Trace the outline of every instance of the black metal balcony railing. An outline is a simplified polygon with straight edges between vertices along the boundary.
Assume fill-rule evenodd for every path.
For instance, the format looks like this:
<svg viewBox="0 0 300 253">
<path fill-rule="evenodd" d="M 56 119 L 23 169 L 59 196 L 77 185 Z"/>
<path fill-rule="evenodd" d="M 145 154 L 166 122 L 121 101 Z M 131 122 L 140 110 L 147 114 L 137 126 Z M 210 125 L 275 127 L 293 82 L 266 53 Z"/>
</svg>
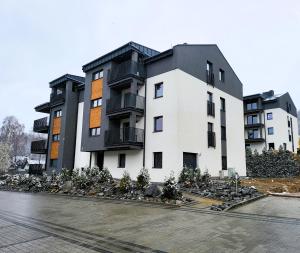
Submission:
<svg viewBox="0 0 300 253">
<path fill-rule="evenodd" d="M 65 94 L 64 92 L 60 94 L 51 93 L 50 98 L 50 103 L 53 104 L 57 104 L 64 103 L 65 99 Z"/>
<path fill-rule="evenodd" d="M 135 128 L 129 127 L 125 127 L 127 128 L 120 128 L 112 130 L 107 130 L 105 133 L 105 145 L 106 147 L 117 146 L 130 145 L 134 145 L 143 146 L 144 138 L 144 130 L 142 129 Z"/>
<path fill-rule="evenodd" d="M 47 151 L 47 141 L 45 140 L 39 140 L 37 141 L 33 141 L 31 144 L 31 153 L 34 154 L 45 154 Z"/>
<path fill-rule="evenodd" d="M 264 127 L 264 124 L 263 123 L 255 122 L 248 122 L 245 124 L 245 128 L 259 128 Z"/>
<path fill-rule="evenodd" d="M 214 73 L 213 75 L 212 71 L 207 70 L 206 73 L 206 79 L 207 83 L 213 85 L 213 87 L 215 82 L 214 77 Z"/>
<path fill-rule="evenodd" d="M 143 64 L 138 62 L 136 62 L 129 60 L 114 66 L 112 68 L 109 75 L 108 82 L 110 83 L 132 76 L 136 76 L 141 78 L 145 78 L 145 69 Z"/>
<path fill-rule="evenodd" d="M 216 141 L 215 132 L 208 131 L 207 133 L 208 135 L 208 147 L 216 147 Z"/>
<path fill-rule="evenodd" d="M 207 101 L 207 115 L 214 116 L 215 116 L 215 104 L 213 102 L 209 101 Z"/>
<path fill-rule="evenodd" d="M 46 133 L 48 132 L 49 124 L 48 117 L 45 117 L 34 121 L 33 130 L 35 132 L 42 133 Z"/>
<path fill-rule="evenodd" d="M 144 109 L 145 102 L 145 98 L 136 94 L 128 93 L 123 96 L 119 95 L 111 98 L 107 100 L 106 107 L 107 105 L 107 114 L 115 113 L 117 112 L 131 110 L 136 110 L 143 111 Z"/>
<path fill-rule="evenodd" d="M 31 164 L 29 165 L 29 169 L 28 173 L 31 175 L 43 175 L 43 173 L 45 170 L 45 165 L 43 164 Z"/>
<path fill-rule="evenodd" d="M 259 137 L 257 137 L 253 138 L 255 137 L 250 137 L 249 139 L 249 137 L 244 141 L 247 143 L 253 143 L 264 142 L 265 140 L 266 139 Z"/>
</svg>

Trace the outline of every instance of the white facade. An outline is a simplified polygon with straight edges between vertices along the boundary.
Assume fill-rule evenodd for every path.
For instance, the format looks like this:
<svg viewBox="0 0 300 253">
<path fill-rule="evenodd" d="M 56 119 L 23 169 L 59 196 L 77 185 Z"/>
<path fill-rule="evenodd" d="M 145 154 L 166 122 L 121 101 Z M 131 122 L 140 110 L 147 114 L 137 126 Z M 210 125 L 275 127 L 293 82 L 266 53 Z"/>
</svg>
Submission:
<svg viewBox="0 0 300 253">
<path fill-rule="evenodd" d="M 264 124 L 264 127 L 262 127 L 262 137 L 265 141 L 258 143 L 251 143 L 250 147 L 252 151 L 256 150 L 260 153 L 265 149 L 269 149 L 270 145 L 274 145 L 274 149 L 278 150 L 280 146 L 292 152 L 297 152 L 298 138 L 298 127 L 297 118 L 281 108 L 276 108 L 272 109 L 264 110 L 262 114 L 262 122 L 258 122 Z M 273 134 L 270 134 L 268 131 L 269 128 L 273 128 Z M 245 130 L 245 138 L 247 138 L 248 134 L 247 130 Z M 273 116 L 268 120 L 268 114 Z M 245 117 L 245 124 L 247 121 L 247 114 Z M 289 126 L 288 121 L 292 122 Z"/>
<path fill-rule="evenodd" d="M 82 128 L 83 120 L 83 113 L 84 103 L 82 102 L 78 104 L 77 124 L 76 140 L 75 155 L 74 163 L 74 167 L 75 169 L 84 167 L 88 167 L 90 162 L 90 153 L 88 152 L 82 152 L 81 149 Z"/>
<path fill-rule="evenodd" d="M 242 176 L 246 175 L 244 136 L 243 115 L 243 101 L 236 98 L 178 69 L 147 79 L 146 118 L 145 166 L 149 170 L 152 181 L 163 181 L 165 177 L 169 176 L 172 170 L 177 177 L 183 167 L 183 152 L 197 153 L 197 166 L 203 171 L 207 170 L 212 176 L 218 176 L 222 167 L 221 142 L 220 101 L 220 96 L 226 100 L 227 154 L 227 167 L 232 168 Z M 216 148 L 208 147 L 207 134 L 208 122 L 213 123 L 216 136 Z M 215 117 L 207 116 L 207 91 L 213 93 L 213 101 L 215 104 Z M 163 165 L 161 169 L 153 168 L 153 152 L 163 152 Z M 153 118 L 158 116 L 163 116 L 163 132 L 153 132 Z M 154 85 L 163 81 L 163 97 L 154 99 Z"/>
</svg>

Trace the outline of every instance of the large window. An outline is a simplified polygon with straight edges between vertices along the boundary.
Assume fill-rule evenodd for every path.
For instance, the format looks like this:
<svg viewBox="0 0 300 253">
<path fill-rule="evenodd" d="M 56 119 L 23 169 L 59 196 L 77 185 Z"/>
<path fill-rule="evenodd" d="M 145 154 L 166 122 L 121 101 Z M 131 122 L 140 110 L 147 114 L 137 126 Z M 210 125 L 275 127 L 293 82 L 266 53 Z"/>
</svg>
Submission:
<svg viewBox="0 0 300 253">
<path fill-rule="evenodd" d="M 256 115 L 250 115 L 248 116 L 247 117 L 247 124 L 249 125 L 253 124 L 257 124 L 258 122 L 258 116 Z"/>
<path fill-rule="evenodd" d="M 103 78 L 103 70 L 99 70 L 101 71 L 94 72 L 92 77 L 94 81 L 95 80 Z"/>
<path fill-rule="evenodd" d="M 55 118 L 63 116 L 62 115 L 62 110 L 58 110 L 54 112 L 54 116 Z"/>
<path fill-rule="evenodd" d="M 274 128 L 272 127 L 270 127 L 266 130 L 268 130 L 268 135 L 273 135 L 274 133 Z"/>
<path fill-rule="evenodd" d="M 250 129 L 252 130 L 248 130 L 248 139 L 255 139 L 259 138 L 259 130 L 257 129 Z"/>
<path fill-rule="evenodd" d="M 162 152 L 154 152 L 153 155 L 153 168 L 162 168 Z"/>
<path fill-rule="evenodd" d="M 97 99 L 93 100 L 91 102 L 91 107 L 93 108 L 98 107 L 102 105 L 102 98 Z"/>
<path fill-rule="evenodd" d="M 99 127 L 95 128 L 91 128 L 90 131 L 90 135 L 93 136 L 99 136 L 101 131 L 101 128 Z"/>
<path fill-rule="evenodd" d="M 125 168 L 126 159 L 126 155 L 124 154 L 119 154 L 118 161 L 118 167 L 121 168 Z"/>
<path fill-rule="evenodd" d="M 157 116 L 159 117 L 155 117 L 154 120 L 154 132 L 159 132 L 163 131 L 163 116 Z"/>
<path fill-rule="evenodd" d="M 247 106 L 247 110 L 253 110 L 258 109 L 258 107 L 257 102 L 252 102 L 254 103 L 248 103 Z"/>
<path fill-rule="evenodd" d="M 163 97 L 163 83 L 157 83 L 159 84 L 155 84 L 155 98 L 158 98 Z"/>
</svg>

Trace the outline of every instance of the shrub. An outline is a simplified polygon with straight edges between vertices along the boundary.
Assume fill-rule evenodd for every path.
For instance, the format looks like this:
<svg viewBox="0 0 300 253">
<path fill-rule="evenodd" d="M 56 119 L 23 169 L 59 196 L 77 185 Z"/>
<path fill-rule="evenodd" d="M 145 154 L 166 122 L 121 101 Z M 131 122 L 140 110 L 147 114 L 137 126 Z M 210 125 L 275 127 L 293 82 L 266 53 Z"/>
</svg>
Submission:
<svg viewBox="0 0 300 253">
<path fill-rule="evenodd" d="M 113 178 L 111 174 L 107 168 L 104 168 L 99 171 L 98 179 L 98 183 L 109 183 L 113 182 Z"/>
<path fill-rule="evenodd" d="M 171 173 L 170 177 L 165 180 L 163 187 L 163 192 L 162 197 L 168 199 L 173 199 L 175 200 L 181 197 L 181 193 L 180 193 L 178 185 L 173 174 L 174 173 Z"/>
<path fill-rule="evenodd" d="M 82 173 L 79 173 L 79 170 L 75 170 L 73 173 L 72 178 L 73 183 L 75 187 L 75 188 L 80 189 L 86 189 L 90 186 L 90 182 L 84 170 Z"/>
<path fill-rule="evenodd" d="M 201 176 L 201 172 L 199 168 L 193 169 L 195 168 L 184 167 L 181 172 L 179 178 L 178 182 L 182 184 L 186 187 L 199 186 L 202 180 Z"/>
<path fill-rule="evenodd" d="M 143 191 L 149 186 L 150 180 L 150 176 L 148 170 L 146 168 L 142 168 L 140 171 L 138 176 L 137 177 L 137 188 Z"/>
<path fill-rule="evenodd" d="M 60 177 L 60 179 L 64 182 L 69 181 L 73 178 L 72 177 L 73 170 L 68 169 L 64 168 L 61 170 Z"/>
<path fill-rule="evenodd" d="M 119 187 L 121 192 L 125 193 L 129 192 L 132 186 L 132 183 L 131 178 L 128 172 L 126 171 L 124 171 L 123 175 L 120 181 L 120 185 Z"/>
</svg>

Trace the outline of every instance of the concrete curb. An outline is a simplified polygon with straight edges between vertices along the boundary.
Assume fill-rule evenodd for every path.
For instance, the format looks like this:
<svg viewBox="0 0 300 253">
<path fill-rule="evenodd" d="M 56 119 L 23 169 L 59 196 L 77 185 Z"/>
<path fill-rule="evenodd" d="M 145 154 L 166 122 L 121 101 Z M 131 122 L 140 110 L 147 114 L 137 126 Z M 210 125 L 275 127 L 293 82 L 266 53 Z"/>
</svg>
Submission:
<svg viewBox="0 0 300 253">
<path fill-rule="evenodd" d="M 234 204 L 231 206 L 223 210 L 223 212 L 227 212 L 236 208 L 240 207 L 244 205 L 246 205 L 250 203 L 266 197 L 269 195 L 267 194 L 266 194 L 250 199 Z"/>
<path fill-rule="evenodd" d="M 297 198 L 300 198 L 300 192 L 299 195 L 291 195 L 291 193 L 287 193 L 281 194 L 283 193 L 278 193 L 268 192 L 268 193 L 270 196 L 281 197 Z"/>
</svg>

